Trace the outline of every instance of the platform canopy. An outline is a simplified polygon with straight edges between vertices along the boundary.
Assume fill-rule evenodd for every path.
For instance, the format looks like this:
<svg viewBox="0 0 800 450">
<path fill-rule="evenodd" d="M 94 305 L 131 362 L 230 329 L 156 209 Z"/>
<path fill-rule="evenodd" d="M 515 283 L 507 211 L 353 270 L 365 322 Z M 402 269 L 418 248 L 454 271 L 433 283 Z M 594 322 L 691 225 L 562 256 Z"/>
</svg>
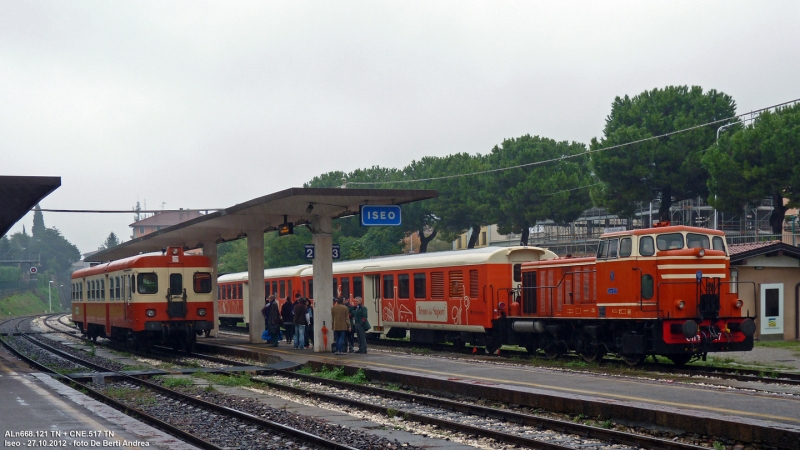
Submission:
<svg viewBox="0 0 800 450">
<path fill-rule="evenodd" d="M 244 238 L 247 230 L 273 231 L 285 221 L 301 224 L 310 223 L 315 216 L 339 218 L 358 214 L 360 205 L 398 205 L 438 197 L 437 191 L 427 190 L 360 189 L 322 188 L 290 188 L 267 195 L 175 225 L 94 254 L 85 260 L 92 262 L 110 261 L 142 253 L 158 251 L 169 246 L 182 246 L 189 249 L 201 247 L 204 242 L 214 241 L 218 243 Z"/>
<path fill-rule="evenodd" d="M 0 236 L 4 236 L 14 225 L 38 203 L 61 185 L 61 177 L 21 176 L 0 176 Z"/>
</svg>

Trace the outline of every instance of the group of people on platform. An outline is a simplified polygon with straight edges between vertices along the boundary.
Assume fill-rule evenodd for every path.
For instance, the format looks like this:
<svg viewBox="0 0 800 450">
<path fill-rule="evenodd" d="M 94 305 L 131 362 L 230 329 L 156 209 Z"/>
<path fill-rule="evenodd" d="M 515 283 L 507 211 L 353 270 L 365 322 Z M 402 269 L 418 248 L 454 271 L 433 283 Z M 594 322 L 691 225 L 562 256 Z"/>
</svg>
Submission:
<svg viewBox="0 0 800 450">
<path fill-rule="evenodd" d="M 314 315 L 313 308 L 309 299 L 296 294 L 294 299 L 287 299 L 281 307 L 274 295 L 268 296 L 265 301 L 265 306 L 261 311 L 265 321 L 265 330 L 261 337 L 274 347 L 278 346 L 283 330 L 283 337 L 287 343 L 292 342 L 295 349 L 306 349 L 313 341 L 313 333 Z M 342 296 L 334 299 L 334 304 L 331 310 L 334 337 L 333 350 L 335 354 L 339 355 L 347 353 L 367 353 L 366 333 L 371 327 L 368 320 L 368 312 L 361 297 L 355 297 L 352 304 Z M 355 348 L 356 337 L 358 341 L 358 351 Z"/>
</svg>

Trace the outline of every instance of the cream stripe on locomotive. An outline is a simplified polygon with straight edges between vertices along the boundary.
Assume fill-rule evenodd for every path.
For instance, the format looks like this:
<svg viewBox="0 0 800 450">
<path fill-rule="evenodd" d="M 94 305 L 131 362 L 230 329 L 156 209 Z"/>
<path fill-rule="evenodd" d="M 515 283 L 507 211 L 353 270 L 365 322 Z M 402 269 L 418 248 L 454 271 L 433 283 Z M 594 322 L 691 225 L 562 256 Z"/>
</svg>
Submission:
<svg viewBox="0 0 800 450">
<path fill-rule="evenodd" d="M 661 274 L 662 279 L 696 279 L 696 274 Z M 701 275 L 704 278 L 719 278 L 723 279 L 727 278 L 726 274 L 709 274 L 705 273 Z"/>
<path fill-rule="evenodd" d="M 667 264 L 665 265 L 658 265 L 657 268 L 661 270 L 678 269 L 726 269 L 726 264 Z"/>
</svg>

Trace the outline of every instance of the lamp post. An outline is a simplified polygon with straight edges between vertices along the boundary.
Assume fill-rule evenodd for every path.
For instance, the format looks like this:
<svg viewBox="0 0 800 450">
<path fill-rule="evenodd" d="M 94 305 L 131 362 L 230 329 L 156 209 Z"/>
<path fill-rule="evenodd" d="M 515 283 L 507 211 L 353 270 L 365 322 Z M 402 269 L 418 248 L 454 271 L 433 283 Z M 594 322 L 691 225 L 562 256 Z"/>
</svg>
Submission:
<svg viewBox="0 0 800 450">
<path fill-rule="evenodd" d="M 53 280 L 49 281 L 48 289 L 49 305 L 49 312 L 52 313 L 52 304 L 51 289 L 53 281 L 51 281 Z"/>
</svg>

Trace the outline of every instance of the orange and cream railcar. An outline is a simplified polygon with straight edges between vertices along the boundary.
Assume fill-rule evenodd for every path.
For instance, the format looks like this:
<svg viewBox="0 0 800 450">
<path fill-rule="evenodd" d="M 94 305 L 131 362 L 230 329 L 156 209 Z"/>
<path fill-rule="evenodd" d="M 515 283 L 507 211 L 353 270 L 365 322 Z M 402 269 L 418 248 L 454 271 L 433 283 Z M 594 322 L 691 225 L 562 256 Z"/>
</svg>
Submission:
<svg viewBox="0 0 800 450">
<path fill-rule="evenodd" d="M 555 259 L 524 264 L 522 270 L 523 288 L 511 305 L 509 335 L 502 341 L 526 346 L 531 352 L 541 348 L 550 358 L 567 351 L 577 351 L 589 362 L 607 353 L 619 353 L 629 364 L 637 364 L 649 355 L 664 355 L 680 366 L 694 358 L 704 358 L 708 352 L 752 350 L 755 325 L 749 311 L 742 311 L 743 302 L 738 298 L 739 289 L 756 289 L 749 284 L 742 284 L 730 279 L 730 262 L 724 234 L 715 230 L 666 224 L 662 227 L 610 233 L 601 236 L 596 257 Z"/>
<path fill-rule="evenodd" d="M 249 308 L 245 308 L 243 299 L 249 298 L 248 281 L 249 277 L 247 272 L 241 272 L 218 276 L 218 314 L 221 325 L 232 327 L 243 321 L 247 328 L 250 322 Z M 300 281 L 299 276 L 302 270 L 308 267 L 307 265 L 289 267 L 264 270 L 265 288 L 265 296 L 275 295 L 281 306 L 286 299 L 299 292 Z"/>
<path fill-rule="evenodd" d="M 170 247 L 162 254 L 145 254 L 97 265 L 76 271 L 72 275 L 72 319 L 85 335 L 92 339 L 104 337 L 134 345 L 145 346 L 156 343 L 180 347 L 190 351 L 196 339 L 196 334 L 213 329 L 213 302 L 211 264 L 209 257 L 185 254 L 181 247 Z"/>
<path fill-rule="evenodd" d="M 333 263 L 334 291 L 328 295 L 352 298 L 360 295 L 368 309 L 368 317 L 374 334 L 384 333 L 390 337 L 404 337 L 409 329 L 412 342 L 433 343 L 450 341 L 460 348 L 467 342 L 486 346 L 491 350 L 499 347 L 501 334 L 496 329 L 499 321 L 507 314 L 508 302 L 506 292 L 519 287 L 521 280 L 521 267 L 524 262 L 555 258 L 555 254 L 547 250 L 534 247 L 489 247 L 477 249 L 429 253 Z M 303 294 L 313 298 L 313 268 L 309 267 L 301 273 Z"/>
</svg>

